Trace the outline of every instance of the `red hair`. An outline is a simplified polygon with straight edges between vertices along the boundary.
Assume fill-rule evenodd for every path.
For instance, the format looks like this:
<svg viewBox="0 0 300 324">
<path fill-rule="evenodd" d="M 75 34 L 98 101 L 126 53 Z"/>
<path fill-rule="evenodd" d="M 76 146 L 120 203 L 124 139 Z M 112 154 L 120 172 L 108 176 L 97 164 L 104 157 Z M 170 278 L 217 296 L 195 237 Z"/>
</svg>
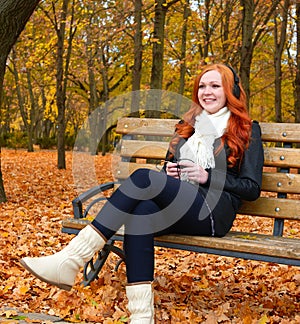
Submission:
<svg viewBox="0 0 300 324">
<path fill-rule="evenodd" d="M 218 71 L 221 76 L 222 84 L 227 100 L 226 105 L 231 113 L 226 130 L 221 139 L 221 144 L 215 153 L 216 154 L 220 151 L 226 142 L 230 150 L 228 161 L 230 168 L 241 162 L 244 152 L 247 148 L 250 140 L 251 132 L 251 121 L 247 109 L 246 96 L 241 84 L 237 84 L 240 88 L 240 96 L 238 99 L 233 93 L 234 84 L 235 80 L 233 72 L 229 67 L 223 64 L 213 64 L 204 67 L 203 71 L 195 78 L 192 96 L 193 103 L 188 111 L 183 115 L 183 122 L 178 123 L 176 126 L 175 134 L 170 143 L 170 153 L 174 154 L 177 145 L 181 137 L 187 139 L 193 134 L 194 130 L 195 117 L 201 113 L 203 109 L 200 105 L 198 97 L 199 81 L 206 72 L 214 70 Z"/>
</svg>

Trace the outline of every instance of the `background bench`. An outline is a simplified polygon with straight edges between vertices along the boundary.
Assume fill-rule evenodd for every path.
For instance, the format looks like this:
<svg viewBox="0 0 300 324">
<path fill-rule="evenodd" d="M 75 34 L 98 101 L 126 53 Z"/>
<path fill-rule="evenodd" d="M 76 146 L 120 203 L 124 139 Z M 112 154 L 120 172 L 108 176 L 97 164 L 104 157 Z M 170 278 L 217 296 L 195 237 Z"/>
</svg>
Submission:
<svg viewBox="0 0 300 324">
<path fill-rule="evenodd" d="M 273 219 L 273 232 L 268 234 L 253 232 L 250 227 L 247 231 L 240 232 L 232 231 L 222 238 L 181 235 L 166 235 L 155 239 L 155 245 L 158 246 L 247 259 L 300 266 L 300 239 L 284 235 L 284 227 L 285 221 L 300 223 L 300 175 L 297 171 L 300 167 L 300 149 L 296 147 L 300 140 L 300 124 L 280 123 L 260 123 L 264 145 L 264 154 L 265 158 L 261 198 L 253 202 L 244 202 L 238 214 L 243 215 L 265 217 Z M 90 222 L 93 208 L 106 199 L 101 193 L 106 191 L 113 190 L 117 184 L 129 176 L 129 174 L 138 168 L 145 167 L 157 170 L 161 168 L 168 146 L 169 141 L 174 132 L 174 128 L 178 120 L 170 119 L 160 119 L 120 118 L 117 124 L 116 133 L 123 135 L 117 149 L 119 159 L 114 173 L 116 181 L 103 184 L 90 189 L 73 200 L 74 218 L 66 219 L 62 222 L 62 229 L 64 233 L 75 234 Z M 123 237 L 121 230 L 110 240 L 95 259 L 86 264 L 84 271 L 84 285 L 88 284 L 97 277 L 110 252 L 114 252 L 124 259 L 123 251 L 114 245 L 115 241 L 122 241 Z"/>
</svg>

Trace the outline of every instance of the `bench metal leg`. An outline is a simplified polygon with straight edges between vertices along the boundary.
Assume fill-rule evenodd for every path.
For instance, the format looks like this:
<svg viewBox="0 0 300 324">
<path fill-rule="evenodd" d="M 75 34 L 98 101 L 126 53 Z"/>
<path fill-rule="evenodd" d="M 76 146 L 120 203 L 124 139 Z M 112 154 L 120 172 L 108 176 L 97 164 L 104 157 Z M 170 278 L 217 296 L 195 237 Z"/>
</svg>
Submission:
<svg viewBox="0 0 300 324">
<path fill-rule="evenodd" d="M 98 256 L 96 260 L 95 261 L 92 259 L 85 264 L 83 272 L 84 278 L 82 284 L 85 286 L 89 285 L 92 281 L 99 277 L 98 276 L 98 275 L 105 263 L 108 257 L 110 252 L 112 252 L 119 256 L 120 258 L 115 268 L 115 271 L 117 271 L 119 266 L 122 262 L 125 262 L 125 255 L 122 249 L 118 248 L 119 247 L 114 246 L 114 240 L 109 240 L 106 244 L 102 250 L 98 252 Z"/>
</svg>

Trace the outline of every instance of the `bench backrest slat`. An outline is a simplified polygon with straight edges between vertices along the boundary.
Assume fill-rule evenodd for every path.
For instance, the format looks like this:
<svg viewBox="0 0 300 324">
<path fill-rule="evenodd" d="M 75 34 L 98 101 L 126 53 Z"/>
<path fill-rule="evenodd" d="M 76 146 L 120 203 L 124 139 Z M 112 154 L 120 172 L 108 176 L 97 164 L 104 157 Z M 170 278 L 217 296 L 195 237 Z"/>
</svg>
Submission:
<svg viewBox="0 0 300 324">
<path fill-rule="evenodd" d="M 281 173 L 263 172 L 262 190 L 275 193 L 300 194 L 300 174 Z M 119 180 L 123 180 L 127 178 L 131 173 L 139 168 L 144 167 L 159 171 L 163 168 L 161 163 L 152 164 L 146 163 L 144 159 L 139 159 L 136 163 L 120 162 L 117 167 L 117 171 L 116 173 Z"/>
<path fill-rule="evenodd" d="M 300 221 L 300 201 L 298 200 L 274 198 L 261 197 L 255 201 L 249 202 L 244 202 L 240 210 L 239 209 L 239 214 L 243 214 L 248 215 L 269 217 L 281 219 L 291 219 Z"/>
<path fill-rule="evenodd" d="M 151 164 L 147 163 L 143 160 L 140 160 L 139 163 L 135 163 L 131 162 L 131 163 L 126 162 L 122 162 L 122 161 L 118 163 L 115 174 L 116 174 L 117 180 L 119 180 L 121 181 L 127 178 L 131 173 L 140 168 L 147 168 L 159 171 L 161 170 L 161 165 L 159 164 Z"/>
<path fill-rule="evenodd" d="M 300 149 L 288 148 L 268 147 L 264 147 L 264 159 L 265 157 L 264 165 L 267 166 L 272 166 L 285 168 L 287 167 L 296 168 L 300 168 Z"/>
<path fill-rule="evenodd" d="M 168 148 L 169 142 L 164 141 L 158 142 L 160 141 L 134 140 L 123 140 L 120 148 L 121 152 L 121 156 L 126 157 L 135 157 L 151 159 L 164 159 Z M 296 168 L 300 168 L 300 150 L 296 150 L 292 148 L 265 147 L 264 150 L 265 166 L 282 167 L 282 168 L 289 167 Z"/>
<path fill-rule="evenodd" d="M 166 155 L 166 152 L 168 148 L 169 142 L 150 141 L 140 140 L 123 140 L 121 146 L 121 156 L 124 157 L 128 157 L 154 159 L 164 159 Z"/>
<path fill-rule="evenodd" d="M 180 120 L 176 119 L 163 119 L 134 118 L 126 117 L 118 120 L 116 131 L 119 134 L 124 134 L 122 135 L 128 134 L 132 135 L 137 134 L 142 135 L 165 136 L 172 136 L 174 132 L 175 124 Z"/>
<path fill-rule="evenodd" d="M 120 118 L 117 124 L 116 132 L 119 134 L 132 134 L 130 135 L 138 134 L 142 135 L 165 136 L 172 136 L 175 128 L 175 124 L 178 123 L 179 119 L 159 119 L 138 118 L 124 117 L 125 118 Z M 261 122 L 260 124 L 262 131 L 262 137 L 263 141 L 272 142 L 287 142 L 300 143 L 300 130 L 298 124 L 286 123 L 269 123 Z"/>
<path fill-rule="evenodd" d="M 267 172 L 263 172 L 262 190 L 266 191 L 283 193 L 294 194 L 300 194 L 300 174 L 290 173 L 283 173 Z"/>
<path fill-rule="evenodd" d="M 277 142 L 286 142 L 299 143 L 300 141 L 300 131 L 299 124 L 295 123 L 269 123 L 261 122 L 260 125 L 262 132 L 262 138 L 264 141 Z"/>
</svg>

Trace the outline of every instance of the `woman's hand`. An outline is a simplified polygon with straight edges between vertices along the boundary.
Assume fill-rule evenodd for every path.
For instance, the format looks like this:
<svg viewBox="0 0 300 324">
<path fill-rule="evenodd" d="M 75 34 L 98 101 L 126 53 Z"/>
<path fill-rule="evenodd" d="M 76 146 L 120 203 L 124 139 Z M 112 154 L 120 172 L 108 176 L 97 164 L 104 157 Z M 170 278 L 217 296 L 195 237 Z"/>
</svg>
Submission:
<svg viewBox="0 0 300 324">
<path fill-rule="evenodd" d="M 179 179 L 180 177 L 180 169 L 177 167 L 179 167 L 177 163 L 171 162 L 167 162 L 166 167 L 166 171 L 167 175 L 168 175 L 175 178 Z"/>
<path fill-rule="evenodd" d="M 200 166 L 196 164 L 191 161 L 187 161 L 183 160 L 178 163 L 180 167 L 180 174 L 185 173 L 185 177 L 189 180 L 196 182 L 200 184 L 204 184 L 207 182 L 208 178 L 208 172 Z"/>
</svg>

